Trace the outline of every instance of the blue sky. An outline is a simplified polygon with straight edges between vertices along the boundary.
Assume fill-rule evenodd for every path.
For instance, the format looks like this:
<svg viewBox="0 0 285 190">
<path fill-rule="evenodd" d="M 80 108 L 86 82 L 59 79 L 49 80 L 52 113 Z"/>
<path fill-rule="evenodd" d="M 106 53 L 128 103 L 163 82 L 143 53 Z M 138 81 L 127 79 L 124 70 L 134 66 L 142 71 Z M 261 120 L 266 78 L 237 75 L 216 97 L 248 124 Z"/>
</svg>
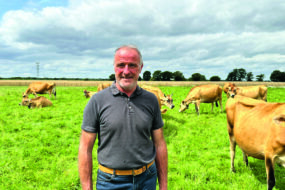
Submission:
<svg viewBox="0 0 285 190">
<path fill-rule="evenodd" d="M 0 1 L 0 17 L 4 16 L 2 15 L 9 11 L 25 10 L 27 11 L 35 9 L 41 9 L 45 7 L 52 6 L 67 6 L 68 4 L 68 0 L 4 0 Z"/>
<path fill-rule="evenodd" d="M 224 79 L 234 68 L 243 68 L 255 75 L 265 74 L 265 79 L 269 79 L 271 73 L 275 70 L 285 71 L 285 0 L 266 0 L 260 1 L 234 0 L 230 1 L 224 0 L 211 1 L 203 0 L 182 0 L 178 1 L 164 0 L 31 0 L 24 1 L 18 0 L 0 1 L 0 77 L 37 77 L 36 62 L 40 63 L 40 77 L 102 78 L 108 78 L 113 72 L 113 55 L 116 48 L 123 44 L 134 44 L 138 46 L 142 53 L 144 64 L 143 72 L 147 70 L 152 72 L 156 70 L 176 72 L 181 71 L 187 79 L 194 73 L 201 73 L 208 79 L 212 76 L 217 75 Z"/>
</svg>

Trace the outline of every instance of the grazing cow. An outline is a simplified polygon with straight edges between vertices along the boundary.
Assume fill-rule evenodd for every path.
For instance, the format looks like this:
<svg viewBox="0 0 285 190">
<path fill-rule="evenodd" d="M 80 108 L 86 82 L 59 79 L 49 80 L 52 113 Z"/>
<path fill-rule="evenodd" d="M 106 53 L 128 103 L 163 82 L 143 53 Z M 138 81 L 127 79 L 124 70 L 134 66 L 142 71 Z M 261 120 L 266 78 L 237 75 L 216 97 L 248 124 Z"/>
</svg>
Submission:
<svg viewBox="0 0 285 190">
<path fill-rule="evenodd" d="M 217 108 L 218 106 L 217 100 L 218 102 L 219 100 L 221 110 L 222 112 L 222 88 L 218 85 L 199 85 L 201 86 L 196 86 L 191 89 L 188 94 L 185 100 L 184 99 L 181 103 L 179 112 L 183 112 L 184 110 L 188 109 L 190 103 L 191 103 L 195 104 L 195 108 L 198 115 L 200 114 L 200 103 L 212 103 L 212 112 L 213 110 L 213 104 L 215 101 Z"/>
<path fill-rule="evenodd" d="M 171 109 L 173 109 L 175 107 L 173 103 L 172 95 L 166 95 L 162 92 L 160 88 L 156 87 L 149 86 L 143 85 L 142 88 L 149 91 L 149 90 L 156 91 L 157 91 L 157 92 L 159 96 L 159 100 L 161 103 L 161 105 L 164 105 L 170 108 Z"/>
<path fill-rule="evenodd" d="M 161 109 L 162 104 L 161 103 L 159 93 L 157 89 L 150 88 L 148 89 L 144 89 L 154 94 L 157 98 L 161 112 L 162 114 L 166 113 L 167 109 Z"/>
<path fill-rule="evenodd" d="M 90 98 L 92 96 L 96 93 L 112 85 L 110 84 L 112 83 L 102 83 L 98 85 L 97 90 L 98 91 L 90 91 L 84 90 L 84 94 L 86 98 Z"/>
<path fill-rule="evenodd" d="M 28 97 L 30 93 L 31 94 L 34 94 L 35 97 L 37 97 L 37 94 L 49 94 L 49 95 L 51 99 L 51 94 L 53 94 L 56 100 L 56 84 L 53 82 L 49 83 L 45 82 L 32 82 L 29 86 L 27 90 L 24 92 L 23 97 Z"/>
<path fill-rule="evenodd" d="M 23 98 L 21 103 L 18 105 L 24 106 L 28 106 L 28 108 L 40 108 L 45 107 L 52 106 L 52 102 L 45 97 L 41 96 L 38 96 L 38 97 L 31 99 L 30 99 L 26 97 Z"/>
<path fill-rule="evenodd" d="M 253 86 L 237 87 L 236 86 L 233 82 L 228 88 L 227 97 L 231 97 L 232 98 L 236 95 L 240 95 L 255 99 L 259 99 L 265 101 L 267 101 L 267 87 L 264 85 Z"/>
<path fill-rule="evenodd" d="M 228 99 L 226 105 L 227 121 L 227 125 L 230 142 L 231 170 L 235 173 L 234 161 L 236 144 L 242 149 L 243 155 L 243 159 L 248 166 L 248 161 L 247 157 L 250 156 L 259 159 L 265 160 L 266 171 L 267 175 L 267 184 L 268 190 L 270 190 L 275 186 L 274 168 L 275 162 L 285 167 L 285 103 L 267 103 L 263 101 L 250 98 L 238 95 L 233 98 Z"/>
</svg>

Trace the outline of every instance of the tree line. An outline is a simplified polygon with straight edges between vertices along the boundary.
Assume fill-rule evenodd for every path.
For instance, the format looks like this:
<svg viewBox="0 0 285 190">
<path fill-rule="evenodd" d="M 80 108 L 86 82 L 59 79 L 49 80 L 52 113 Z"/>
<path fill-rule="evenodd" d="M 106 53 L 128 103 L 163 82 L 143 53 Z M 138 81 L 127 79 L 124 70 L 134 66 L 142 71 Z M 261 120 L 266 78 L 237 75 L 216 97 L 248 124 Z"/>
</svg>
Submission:
<svg viewBox="0 0 285 190">
<path fill-rule="evenodd" d="M 221 79 L 221 77 L 217 75 L 212 76 L 208 79 L 203 75 L 199 73 L 193 73 L 189 78 L 185 78 L 182 72 L 180 71 L 176 71 L 174 72 L 157 70 L 152 73 L 149 71 L 145 71 L 142 76 L 139 77 L 139 80 L 148 81 L 255 81 L 264 81 L 265 74 L 261 74 L 254 76 L 252 72 L 248 72 L 243 68 L 236 68 L 228 74 L 226 79 Z M 50 78 L 46 77 L 42 78 L 36 77 L 21 77 L 1 78 L 0 76 L 0 80 L 56 80 L 69 80 L 100 81 L 111 80 L 111 81 L 115 80 L 115 74 L 111 74 L 108 78 L 54 78 Z M 279 70 L 275 70 L 271 73 L 270 77 L 270 81 L 275 82 L 285 82 L 285 72 L 283 72 Z"/>
<path fill-rule="evenodd" d="M 203 75 L 199 73 L 195 73 L 190 76 L 192 77 L 186 78 L 185 78 L 182 72 L 178 71 L 173 72 L 157 70 L 152 73 L 149 71 L 145 71 L 142 76 L 138 79 L 140 80 L 147 81 L 222 81 L 221 77 L 217 75 L 212 76 L 208 79 Z M 254 76 L 252 72 L 248 72 L 243 68 L 236 68 L 228 74 L 226 79 L 223 80 L 228 81 L 264 81 L 265 74 L 261 74 Z M 276 70 L 272 72 L 270 76 L 270 80 L 274 82 L 285 82 L 285 72 L 281 72 L 280 70 Z M 110 80 L 115 80 L 115 74 L 111 74 L 109 77 Z"/>
</svg>

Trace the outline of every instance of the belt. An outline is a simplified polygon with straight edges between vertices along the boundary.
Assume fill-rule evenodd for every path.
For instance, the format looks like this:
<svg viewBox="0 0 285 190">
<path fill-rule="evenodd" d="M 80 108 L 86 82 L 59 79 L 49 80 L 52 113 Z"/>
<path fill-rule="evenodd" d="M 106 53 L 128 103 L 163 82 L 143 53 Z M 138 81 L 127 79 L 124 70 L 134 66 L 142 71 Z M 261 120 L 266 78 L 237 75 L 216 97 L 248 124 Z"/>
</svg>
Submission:
<svg viewBox="0 0 285 190">
<path fill-rule="evenodd" d="M 142 168 L 137 169 L 125 170 L 119 170 L 108 168 L 99 164 L 99 169 L 104 172 L 109 174 L 122 175 L 132 175 L 134 176 L 139 175 L 144 172 L 146 171 L 146 169 L 150 167 L 154 162 L 154 159 L 152 162 L 147 165 L 142 167 Z"/>
</svg>

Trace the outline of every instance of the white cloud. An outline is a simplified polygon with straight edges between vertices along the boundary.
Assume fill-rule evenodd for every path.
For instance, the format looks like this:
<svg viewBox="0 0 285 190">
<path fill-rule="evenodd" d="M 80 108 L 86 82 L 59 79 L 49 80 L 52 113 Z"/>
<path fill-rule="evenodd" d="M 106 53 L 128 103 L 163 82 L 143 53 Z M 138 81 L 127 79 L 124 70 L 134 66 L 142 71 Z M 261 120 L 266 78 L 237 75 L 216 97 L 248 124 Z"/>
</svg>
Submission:
<svg viewBox="0 0 285 190">
<path fill-rule="evenodd" d="M 182 71 L 186 77 L 190 77 L 193 73 L 199 72 L 209 78 L 214 75 L 220 75 L 223 79 L 235 68 L 244 68 L 249 72 L 259 74 L 264 73 L 269 80 L 270 73 L 277 69 L 284 70 L 285 41 L 284 22 L 285 3 L 281 0 L 250 2 L 243 0 L 227 1 L 223 0 L 217 1 L 195 0 L 190 1 L 150 0 L 123 0 L 119 1 L 105 0 L 92 1 L 88 0 L 70 0 L 68 6 L 55 7 L 49 6 L 43 8 L 12 11 L 6 13 L 0 22 L 0 70 L 7 69 L 6 62 L 14 66 L 7 72 L 1 73 L 0 77 L 24 76 L 24 73 L 29 73 L 34 76 L 36 72 L 28 72 L 35 69 L 35 62 L 40 62 L 42 66 L 42 73 L 49 77 L 78 77 L 107 78 L 113 72 L 112 59 L 115 48 L 123 44 L 135 44 L 141 49 L 145 65 L 144 69 L 152 72 L 156 70 Z"/>
</svg>

